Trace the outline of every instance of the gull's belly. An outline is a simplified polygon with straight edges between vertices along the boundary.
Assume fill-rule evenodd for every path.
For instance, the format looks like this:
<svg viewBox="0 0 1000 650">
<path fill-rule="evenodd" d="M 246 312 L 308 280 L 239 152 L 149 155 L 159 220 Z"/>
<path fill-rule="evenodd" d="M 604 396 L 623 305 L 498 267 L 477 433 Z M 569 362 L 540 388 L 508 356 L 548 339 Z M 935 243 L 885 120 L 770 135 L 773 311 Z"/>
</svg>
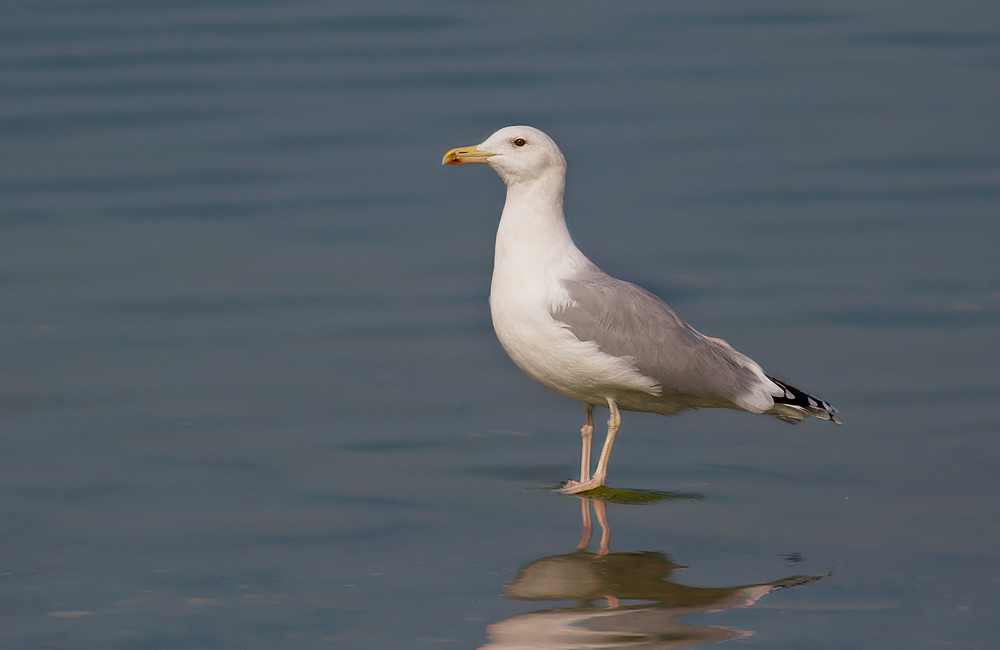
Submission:
<svg viewBox="0 0 1000 650">
<path fill-rule="evenodd" d="M 609 397 L 634 404 L 635 410 L 656 410 L 641 406 L 655 401 L 661 392 L 655 381 L 641 374 L 635 367 L 633 359 L 617 357 L 602 353 L 595 342 L 579 341 L 569 328 L 553 319 L 550 313 L 550 300 L 534 298 L 522 292 L 505 292 L 495 281 L 490 300 L 492 319 L 498 339 L 512 360 L 530 377 L 545 386 L 563 395 L 582 402 L 603 404 Z"/>
</svg>

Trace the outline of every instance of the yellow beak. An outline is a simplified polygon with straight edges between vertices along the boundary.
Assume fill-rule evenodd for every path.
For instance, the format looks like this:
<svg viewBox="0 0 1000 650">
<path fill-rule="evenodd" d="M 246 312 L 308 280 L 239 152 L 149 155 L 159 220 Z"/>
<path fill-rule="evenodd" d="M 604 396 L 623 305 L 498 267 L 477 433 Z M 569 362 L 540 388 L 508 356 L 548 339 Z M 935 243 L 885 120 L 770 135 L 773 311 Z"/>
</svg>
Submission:
<svg viewBox="0 0 1000 650">
<path fill-rule="evenodd" d="M 477 163 L 486 162 L 487 159 L 497 154 L 479 151 L 476 145 L 472 146 L 455 148 L 446 153 L 442 161 L 442 165 L 446 164 L 451 165 L 459 165 L 465 163 Z"/>
</svg>

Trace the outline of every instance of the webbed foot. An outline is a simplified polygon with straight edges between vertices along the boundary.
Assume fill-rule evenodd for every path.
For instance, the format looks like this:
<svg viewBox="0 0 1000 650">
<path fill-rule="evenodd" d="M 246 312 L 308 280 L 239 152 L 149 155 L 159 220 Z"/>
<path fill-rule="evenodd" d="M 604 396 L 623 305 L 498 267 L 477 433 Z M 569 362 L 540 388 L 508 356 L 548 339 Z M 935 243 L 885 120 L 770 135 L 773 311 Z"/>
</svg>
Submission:
<svg viewBox="0 0 1000 650">
<path fill-rule="evenodd" d="M 557 490 L 560 494 L 576 494 L 595 489 L 604 485 L 604 481 L 596 478 L 592 478 L 589 480 L 581 483 L 581 482 L 570 480 L 562 487 Z"/>
</svg>

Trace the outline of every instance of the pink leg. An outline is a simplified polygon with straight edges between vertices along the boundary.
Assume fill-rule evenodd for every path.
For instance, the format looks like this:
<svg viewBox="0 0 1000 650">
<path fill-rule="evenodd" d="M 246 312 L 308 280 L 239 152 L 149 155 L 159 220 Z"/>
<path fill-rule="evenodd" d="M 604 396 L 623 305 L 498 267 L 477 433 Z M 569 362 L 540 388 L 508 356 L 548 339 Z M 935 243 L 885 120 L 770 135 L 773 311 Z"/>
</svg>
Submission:
<svg viewBox="0 0 1000 650">
<path fill-rule="evenodd" d="M 610 411 L 607 435 L 597 467 L 592 477 L 580 482 L 568 481 L 565 486 L 558 490 L 563 494 L 575 494 L 591 490 L 605 485 L 608 462 L 616 435 L 621 423 L 621 418 L 615 399 L 607 398 Z M 585 456 L 581 464 L 589 467 L 589 438 L 585 437 L 584 452 Z M 591 436 L 592 434 L 592 417 L 591 422 Z"/>
<path fill-rule="evenodd" d="M 600 486 L 604 485 L 606 480 L 607 468 L 611 451 L 616 435 L 621 423 L 621 417 L 616 402 L 612 399 L 608 397 L 608 402 L 610 410 L 607 435 L 598 464 L 591 482 L 593 482 Z"/>
<path fill-rule="evenodd" d="M 582 443 L 580 483 L 588 481 L 590 477 L 590 463 L 592 440 L 594 430 L 593 421 L 593 410 L 594 406 L 590 404 L 585 404 L 585 423 L 581 429 Z"/>
</svg>

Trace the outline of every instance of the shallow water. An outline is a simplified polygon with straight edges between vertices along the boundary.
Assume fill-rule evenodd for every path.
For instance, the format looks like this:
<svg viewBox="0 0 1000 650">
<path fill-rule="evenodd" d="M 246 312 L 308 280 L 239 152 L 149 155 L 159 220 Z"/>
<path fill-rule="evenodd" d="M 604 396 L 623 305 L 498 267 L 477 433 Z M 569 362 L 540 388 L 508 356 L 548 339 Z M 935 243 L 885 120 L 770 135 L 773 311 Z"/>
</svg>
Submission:
<svg viewBox="0 0 1000 650">
<path fill-rule="evenodd" d="M 173 3 L 161 7 L 98 1 L 33 3 L 7 8 L 0 30 L 0 331 L 4 340 L 0 392 L 0 643 L 1 647 L 302 648 L 574 647 L 597 640 L 664 648 L 699 642 L 777 648 L 992 647 L 998 603 L 998 344 L 1000 268 L 996 260 L 1000 201 L 998 12 L 994 3 L 789 5 L 545 3 Z M 658 292 L 700 331 L 725 338 L 776 374 L 838 406 L 845 424 L 809 421 L 796 427 L 735 412 L 695 412 L 670 419 L 627 412 L 610 467 L 611 499 L 591 503 L 545 490 L 576 472 L 582 408 L 522 377 L 494 340 L 486 301 L 503 185 L 486 167 L 441 168 L 441 154 L 518 122 L 550 132 L 570 160 L 567 215 L 578 246 L 606 270 Z M 585 502 L 593 530 L 588 551 L 579 551 Z"/>
</svg>

